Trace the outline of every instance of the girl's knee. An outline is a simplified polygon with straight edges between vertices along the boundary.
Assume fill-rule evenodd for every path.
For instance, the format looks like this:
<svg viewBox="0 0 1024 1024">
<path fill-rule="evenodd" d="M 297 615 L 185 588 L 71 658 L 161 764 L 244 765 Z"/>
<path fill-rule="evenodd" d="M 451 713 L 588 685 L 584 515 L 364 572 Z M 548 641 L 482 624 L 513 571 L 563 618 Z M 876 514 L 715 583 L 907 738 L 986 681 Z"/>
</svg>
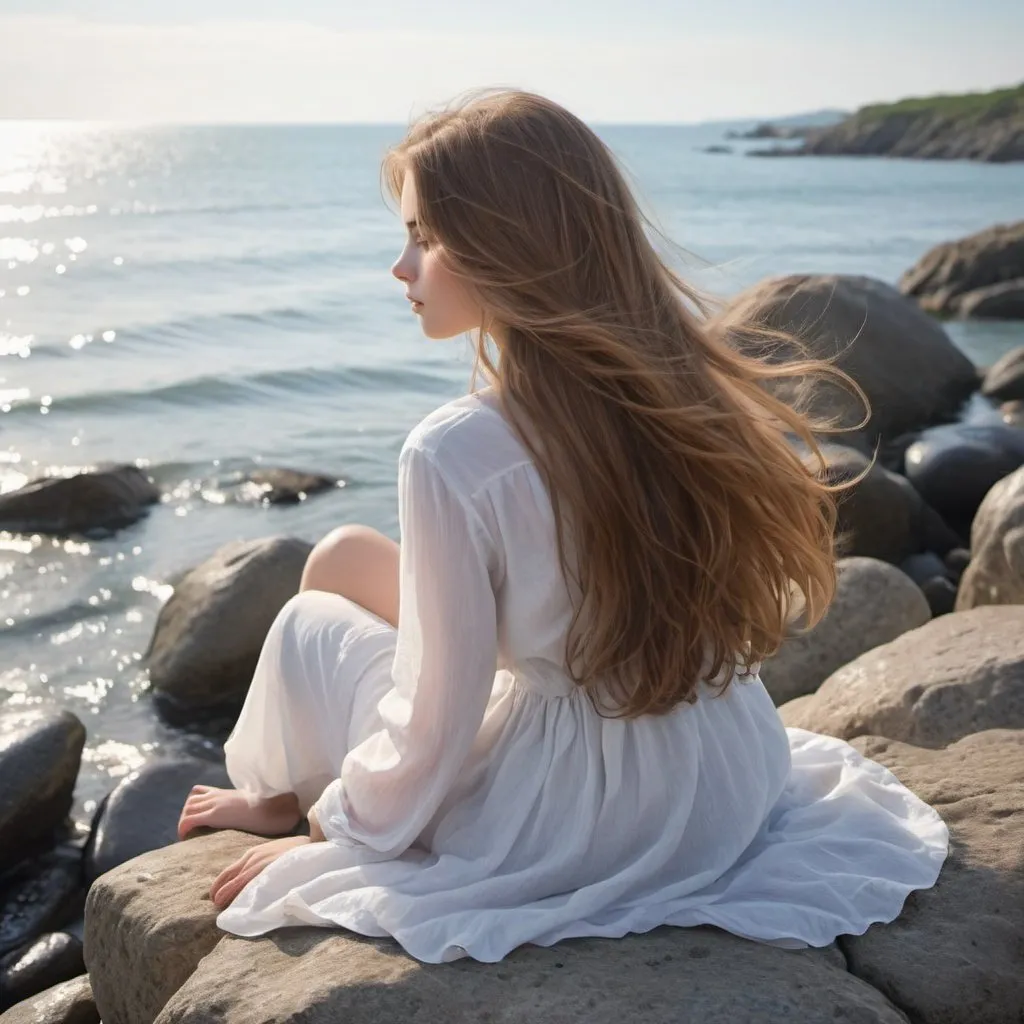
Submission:
<svg viewBox="0 0 1024 1024">
<path fill-rule="evenodd" d="M 354 558 L 376 532 L 367 527 L 356 524 L 349 524 L 333 529 L 315 544 L 306 561 L 299 590 L 315 589 L 337 591 L 337 584 Z"/>
</svg>

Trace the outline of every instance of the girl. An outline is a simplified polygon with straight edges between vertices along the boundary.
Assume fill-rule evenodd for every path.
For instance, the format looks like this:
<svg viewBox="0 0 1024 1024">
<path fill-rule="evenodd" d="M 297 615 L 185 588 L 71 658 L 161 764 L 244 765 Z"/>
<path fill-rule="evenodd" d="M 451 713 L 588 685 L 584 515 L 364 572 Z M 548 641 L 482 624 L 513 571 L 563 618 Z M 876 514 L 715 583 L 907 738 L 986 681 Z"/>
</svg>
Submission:
<svg viewBox="0 0 1024 1024">
<path fill-rule="evenodd" d="M 663 925 L 711 924 L 751 939 L 794 947 L 819 946 L 897 916 L 909 891 L 934 885 L 948 848 L 943 820 L 887 771 L 840 740 L 784 726 L 757 669 L 781 644 L 795 593 L 811 626 L 823 616 L 835 588 L 834 492 L 807 469 L 784 435 L 793 433 L 821 457 L 808 420 L 769 394 L 769 379 L 835 369 L 810 362 L 779 366 L 741 353 L 706 322 L 696 296 L 659 258 L 644 232 L 646 222 L 606 146 L 577 117 L 528 91 L 486 90 L 418 122 L 384 160 L 385 180 L 400 206 L 409 239 L 393 269 L 430 339 L 471 331 L 488 385 L 438 409 L 411 431 L 399 457 L 400 546 L 363 527 L 342 528 L 313 549 L 298 593 L 281 611 L 266 638 L 247 700 L 224 751 L 235 791 L 195 787 L 182 812 L 179 834 L 202 825 L 284 835 L 308 815 L 310 836 L 292 835 L 256 846 L 213 881 L 219 927 L 249 937 L 288 925 L 342 926 L 367 936 L 391 936 L 420 961 L 499 960 L 522 943 L 549 945 L 569 936 L 621 936 Z"/>
</svg>

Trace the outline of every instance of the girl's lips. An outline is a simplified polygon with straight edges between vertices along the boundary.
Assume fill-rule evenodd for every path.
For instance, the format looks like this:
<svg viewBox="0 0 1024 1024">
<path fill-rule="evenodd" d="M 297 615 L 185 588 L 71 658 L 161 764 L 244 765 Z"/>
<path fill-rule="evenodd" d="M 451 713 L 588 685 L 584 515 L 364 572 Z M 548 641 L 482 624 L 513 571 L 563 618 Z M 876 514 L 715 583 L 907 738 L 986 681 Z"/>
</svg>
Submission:
<svg viewBox="0 0 1024 1024">
<path fill-rule="evenodd" d="M 423 303 L 413 300 L 412 303 L 412 307 L 413 311 L 417 311 L 418 309 L 422 308 Z"/>
</svg>

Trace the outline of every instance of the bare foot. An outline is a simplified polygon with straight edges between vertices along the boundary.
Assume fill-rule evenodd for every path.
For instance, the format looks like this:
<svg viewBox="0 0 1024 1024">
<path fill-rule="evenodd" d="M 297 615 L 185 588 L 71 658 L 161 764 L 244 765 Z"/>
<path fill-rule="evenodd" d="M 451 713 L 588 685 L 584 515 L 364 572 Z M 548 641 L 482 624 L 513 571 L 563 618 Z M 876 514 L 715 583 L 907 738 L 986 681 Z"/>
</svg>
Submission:
<svg viewBox="0 0 1024 1024">
<path fill-rule="evenodd" d="M 266 798 L 259 798 L 243 791 L 198 785 L 193 787 L 184 805 L 178 824 L 178 839 L 184 839 L 191 830 L 201 827 L 221 829 L 236 829 L 264 836 L 285 835 L 296 826 L 301 817 L 298 799 L 293 792 Z"/>
</svg>

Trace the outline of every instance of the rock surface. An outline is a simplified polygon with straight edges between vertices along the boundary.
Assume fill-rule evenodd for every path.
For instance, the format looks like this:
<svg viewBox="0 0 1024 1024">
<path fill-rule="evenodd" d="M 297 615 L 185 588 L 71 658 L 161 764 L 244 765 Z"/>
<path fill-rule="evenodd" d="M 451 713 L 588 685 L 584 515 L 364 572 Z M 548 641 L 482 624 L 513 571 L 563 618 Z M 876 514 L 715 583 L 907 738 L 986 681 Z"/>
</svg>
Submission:
<svg viewBox="0 0 1024 1024">
<path fill-rule="evenodd" d="M 862 735 L 878 735 L 928 748 L 941 748 L 971 733 L 992 728 L 1024 728 L 1024 606 L 1007 605 L 978 608 L 942 616 L 864 654 L 830 675 L 814 694 L 782 706 L 779 710 L 785 724 L 848 739 Z"/>
<path fill-rule="evenodd" d="M 258 489 L 260 501 L 270 504 L 296 503 L 304 500 L 308 496 L 334 487 L 338 484 L 335 479 L 323 475 L 283 468 L 269 467 L 249 473 L 249 482 Z"/>
<path fill-rule="evenodd" d="M 85 974 L 82 943 L 75 937 L 63 931 L 44 935 L 26 947 L 13 951 L 0 959 L 0 1010 L 4 1010 L 55 985 Z"/>
<path fill-rule="evenodd" d="M 0 956 L 24 946 L 42 934 L 62 928 L 74 921 L 81 913 L 84 897 L 82 885 L 80 851 L 71 847 L 63 847 L 23 862 L 0 877 Z"/>
<path fill-rule="evenodd" d="M 677 1022 L 683 1017 L 709 1023 L 743 1020 L 826 1022 L 845 1019 L 868 1022 L 905 1022 L 905 1017 L 874 989 L 848 974 L 837 948 L 790 951 L 744 940 L 712 928 L 665 928 L 621 939 L 570 940 L 550 948 L 524 946 L 496 965 L 467 961 L 427 966 L 406 955 L 392 940 L 368 940 L 341 930 L 289 929 L 252 941 L 219 933 L 207 891 L 214 874 L 254 842 L 252 837 L 224 831 L 147 854 L 101 877 L 91 890 L 86 918 L 86 956 L 99 1009 L 105 1024 L 129 1024 L 156 1019 L 161 1022 L 261 1022 L 285 1020 L 348 1022 L 498 1020 L 514 1022 Z"/>
<path fill-rule="evenodd" d="M 1012 315 L 1014 290 L 1024 287 L 1024 220 L 1013 223 L 995 225 L 969 236 L 936 246 L 927 253 L 900 278 L 899 287 L 903 293 L 914 298 L 928 311 L 945 315 Z M 1005 397 L 1024 397 L 1023 393 Z"/>
<path fill-rule="evenodd" d="M 65 710 L 54 712 L 32 709 L 22 711 L 0 712 L 0 872 L 32 853 L 34 848 L 47 839 L 64 819 L 70 809 L 86 734 L 83 725 L 75 715 Z"/>
<path fill-rule="evenodd" d="M 1024 730 L 993 730 L 972 734 L 942 750 L 928 750 L 876 736 L 856 738 L 852 744 L 864 754 L 888 767 L 906 786 L 939 811 L 951 831 L 950 853 L 934 888 L 911 892 L 898 919 L 886 925 L 872 925 L 863 935 L 840 938 L 852 972 L 877 987 L 918 1023 L 932 1024 L 1020 1024 L 1024 1010 Z"/>
<path fill-rule="evenodd" d="M 177 842 L 177 822 L 184 802 L 193 785 L 200 784 L 217 787 L 230 787 L 231 783 L 223 765 L 191 758 L 154 760 L 122 779 L 97 810 L 90 838 L 85 850 L 85 877 L 89 885 L 98 876 L 143 853 Z"/>
<path fill-rule="evenodd" d="M 1002 423 L 984 424 L 948 424 L 927 429 L 906 450 L 904 459 L 906 476 L 923 499 L 965 540 L 969 535 L 974 515 L 988 491 L 1000 480 L 1024 464 L 1024 430 Z"/>
<path fill-rule="evenodd" d="M 981 390 L 983 394 L 992 399 L 1001 402 L 1018 401 L 1024 399 L 1024 346 L 1020 346 L 1006 353 L 989 368 L 985 375 Z M 1022 265 L 1022 275 L 1024 275 L 1024 265 Z"/>
<path fill-rule="evenodd" d="M 214 1020 L 227 1024 L 250 1024 L 271 1020 L 300 1020 L 309 1024 L 412 1022 L 431 1024 L 500 1020 L 504 1024 L 673 1024 L 684 1021 L 717 1024 L 755 1021 L 768 1023 L 832 1024 L 836 1021 L 905 1022 L 907 1018 L 874 989 L 847 972 L 832 950 L 788 951 L 740 939 L 716 929 L 662 927 L 645 934 L 612 939 L 569 939 L 552 947 L 522 946 L 496 965 L 462 961 L 426 966 L 405 955 L 392 943 L 310 928 L 288 929 L 277 936 L 248 941 L 228 936 L 199 966 L 192 978 L 171 998 L 157 1020 L 158 1024 L 197 1024 Z"/>
<path fill-rule="evenodd" d="M 111 531 L 133 524 L 145 514 L 147 506 L 159 501 L 159 491 L 146 474 L 133 464 L 99 468 L 70 477 L 52 477 L 33 480 L 20 489 L 0 496 L 0 529 L 18 532 L 35 532 L 60 535 Z"/>
<path fill-rule="evenodd" d="M 825 618 L 809 633 L 789 637 L 776 655 L 762 665 L 760 677 L 777 705 L 802 695 L 814 692 L 831 673 L 865 652 L 927 622 L 930 618 L 928 603 L 920 589 L 904 572 L 884 562 L 872 558 L 854 557 L 840 560 L 836 596 Z"/>
<path fill-rule="evenodd" d="M 88 977 L 82 976 L 55 986 L 17 1005 L 0 1015 L 0 1024 L 100 1024 L 100 1018 L 92 994 Z"/>
<path fill-rule="evenodd" d="M 214 555 L 186 574 L 160 612 L 145 660 L 159 708 L 172 722 L 238 710 L 246 695 L 266 633 L 282 606 L 297 592 L 304 565 L 312 545 L 294 538 L 279 536 L 225 544 Z"/>
<path fill-rule="evenodd" d="M 957 597 L 957 609 L 964 610 L 984 605 L 1024 604 L 1024 467 L 1000 481 L 988 492 L 974 519 L 971 535 L 972 557 L 961 579 Z"/>
<path fill-rule="evenodd" d="M 837 357 L 834 364 L 853 378 L 865 392 L 872 408 L 867 439 L 890 439 L 914 429 L 952 417 L 978 383 L 977 370 L 934 320 L 889 285 L 872 278 L 840 275 L 794 275 L 767 279 L 740 294 L 711 324 L 745 350 L 777 360 L 797 355 L 790 346 L 767 342 L 745 326 L 754 321 L 772 329 L 795 333 L 816 357 Z M 855 427 L 864 417 L 863 403 L 849 390 L 825 381 L 815 387 L 809 409 L 817 416 L 832 418 L 845 427 Z M 779 381 L 773 385 L 781 396 L 791 401 L 795 393 L 792 381 Z"/>
</svg>

